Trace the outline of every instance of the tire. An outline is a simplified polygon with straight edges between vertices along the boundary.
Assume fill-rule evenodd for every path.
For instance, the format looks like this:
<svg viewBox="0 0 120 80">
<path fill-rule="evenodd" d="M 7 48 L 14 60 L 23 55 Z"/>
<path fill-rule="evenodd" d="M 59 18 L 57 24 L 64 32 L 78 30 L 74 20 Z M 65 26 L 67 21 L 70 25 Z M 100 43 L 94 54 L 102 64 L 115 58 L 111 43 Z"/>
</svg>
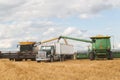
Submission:
<svg viewBox="0 0 120 80">
<path fill-rule="evenodd" d="M 37 63 L 38 63 L 42 61 L 37 61 Z"/>
<path fill-rule="evenodd" d="M 15 58 L 15 61 L 22 61 L 22 59 Z"/>
<path fill-rule="evenodd" d="M 50 62 L 54 62 L 54 58 L 51 56 L 50 58 Z"/>
<path fill-rule="evenodd" d="M 63 61 L 65 61 L 65 56 L 62 56 L 61 59 Z"/>
<path fill-rule="evenodd" d="M 94 52 L 91 52 L 89 55 L 90 60 L 95 60 L 95 56 Z"/>
<path fill-rule="evenodd" d="M 61 55 L 59 59 L 61 61 L 65 61 L 65 56 L 63 55 Z"/>
<path fill-rule="evenodd" d="M 13 58 L 9 58 L 10 61 L 14 61 L 14 59 Z"/>
<path fill-rule="evenodd" d="M 27 59 L 24 60 L 27 61 Z"/>
<path fill-rule="evenodd" d="M 10 61 L 13 59 L 9 58 Z"/>
<path fill-rule="evenodd" d="M 35 59 L 31 59 L 31 61 L 35 61 Z"/>
<path fill-rule="evenodd" d="M 109 51 L 108 54 L 107 59 L 109 60 L 113 60 L 113 55 L 111 51 Z"/>
</svg>

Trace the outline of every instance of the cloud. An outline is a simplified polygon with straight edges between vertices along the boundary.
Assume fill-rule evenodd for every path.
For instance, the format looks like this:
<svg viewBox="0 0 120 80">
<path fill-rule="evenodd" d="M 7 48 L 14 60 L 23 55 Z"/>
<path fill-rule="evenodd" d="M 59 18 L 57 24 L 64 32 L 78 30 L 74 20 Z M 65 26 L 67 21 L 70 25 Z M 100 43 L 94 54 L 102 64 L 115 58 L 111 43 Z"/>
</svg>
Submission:
<svg viewBox="0 0 120 80">
<path fill-rule="evenodd" d="M 3 39 L 5 40 L 0 40 L 0 45 L 1 43 L 0 48 L 5 48 L 6 49 L 12 47 L 13 40 L 11 39 Z"/>
<path fill-rule="evenodd" d="M 77 30 L 73 27 L 68 27 L 63 33 L 63 35 L 69 35 L 75 32 Z"/>
<path fill-rule="evenodd" d="M 50 28 L 45 32 L 42 34 L 45 36 L 53 33 L 54 34 L 55 29 L 54 28 Z"/>
<path fill-rule="evenodd" d="M 46 40 L 51 38 L 60 36 L 63 32 L 64 34 L 65 35 L 74 36 L 78 37 L 77 36 L 81 37 L 79 36 L 83 35 L 83 37 L 85 33 L 86 35 L 88 34 L 83 32 L 87 32 L 85 30 L 81 30 L 77 28 L 73 27 L 56 27 L 56 24 L 52 23 L 54 22 L 45 21 L 47 22 L 43 21 L 43 23 L 41 20 L 41 23 L 37 23 L 36 24 L 33 22 L 29 22 L 29 21 L 26 23 L 22 22 L 18 23 L 16 23 L 9 25 L 11 24 L 7 25 L 9 24 L 0 25 L 1 26 L 0 29 L 0 40 L 1 44 L 0 48 L 1 50 L 5 50 L 7 48 L 13 49 L 16 48 L 16 44 L 17 45 L 19 41 L 36 41 L 38 42 L 42 40 Z M 39 24 L 43 26 L 41 27 L 37 27 L 40 25 Z M 32 26 L 35 24 L 37 26 Z M 72 44 L 71 41 L 70 44 Z M 66 30 L 63 30 L 64 29 Z"/>
<path fill-rule="evenodd" d="M 102 15 L 98 14 L 86 13 L 82 13 L 84 14 L 80 14 L 79 17 L 79 18 L 84 19 L 86 19 L 98 17 L 102 17 Z"/>
<path fill-rule="evenodd" d="M 96 0 L 98 1 L 94 0 L 56 0 L 58 1 L 54 0 L 25 0 L 17 1 L 19 0 L 14 0 L 8 1 L 10 0 L 3 0 L 5 1 L 0 1 L 0 8 L 1 6 L 0 11 L 0 16 L 4 16 L 0 18 L 2 20 L 6 20 L 4 21 L 11 20 L 28 20 L 38 18 L 44 18 L 53 17 L 62 18 L 74 16 L 82 18 L 89 18 L 94 17 L 94 15 L 96 16 L 100 12 L 105 10 L 109 10 L 113 8 L 117 8 L 120 7 L 120 0 L 115 0 L 117 1 L 111 0 Z"/>
<path fill-rule="evenodd" d="M 119 8 L 120 6 L 120 0 L 79 0 L 1 0 L 0 3 L 0 40 L 1 44 L 0 48 L 12 48 L 15 43 L 17 44 L 17 42 L 22 41 L 32 40 L 33 41 L 38 41 L 50 38 L 51 37 L 55 37 L 61 35 L 73 36 L 78 37 L 86 38 L 90 35 L 87 32 L 87 30 L 81 30 L 80 28 L 76 28 L 76 26 L 73 27 L 69 26 L 58 25 L 58 24 L 49 20 L 53 20 L 50 18 L 68 18 L 73 16 L 76 17 L 83 19 L 86 19 L 94 17 L 98 17 L 101 11 L 113 9 L 111 8 Z"/>
<path fill-rule="evenodd" d="M 17 8 L 21 6 L 25 3 L 26 0 L 10 0 L 12 1 L 6 0 L 0 0 L 0 17 L 1 15 L 0 19 L 3 20 L 5 20 L 3 19 L 8 17 L 9 19 L 11 14 L 12 15 L 14 14 L 15 16 L 15 12 L 19 9 Z M 12 17 L 13 16 L 11 16 L 11 17 Z"/>
<path fill-rule="evenodd" d="M 68 27 L 63 31 L 62 35 L 71 36 L 79 37 L 77 36 L 82 37 L 84 36 L 84 38 L 86 33 L 87 35 L 87 30 L 83 30 L 75 27 Z M 86 35 L 86 37 L 87 37 L 87 36 Z"/>
<path fill-rule="evenodd" d="M 87 32 L 87 30 L 83 30 L 75 27 L 67 27 L 63 32 L 63 34 L 62 35 L 71 37 L 81 39 L 90 40 L 89 37 L 90 36 Z M 75 51 L 78 50 L 83 50 L 81 51 L 85 50 L 88 50 L 88 46 L 91 44 L 80 41 L 72 40 L 67 39 L 68 44 L 72 44 L 74 47 Z"/>
<path fill-rule="evenodd" d="M 42 39 L 43 35 L 42 37 L 43 33 L 47 30 L 46 29 L 50 28 L 49 30 L 52 31 L 54 31 L 54 29 L 49 27 L 54 24 L 53 23 L 49 21 L 43 21 L 42 23 L 42 21 L 38 23 L 39 22 L 34 23 L 36 22 L 28 21 L 24 22 L 20 21 L 22 22 L 17 22 L 10 24 L 0 24 L 0 40 L 1 44 L 0 49 L 4 50 L 2 49 L 7 48 L 13 48 L 13 46 L 17 45 L 19 41 L 40 41 L 38 40 Z M 41 26 L 43 27 L 39 27 L 39 25 Z"/>
</svg>

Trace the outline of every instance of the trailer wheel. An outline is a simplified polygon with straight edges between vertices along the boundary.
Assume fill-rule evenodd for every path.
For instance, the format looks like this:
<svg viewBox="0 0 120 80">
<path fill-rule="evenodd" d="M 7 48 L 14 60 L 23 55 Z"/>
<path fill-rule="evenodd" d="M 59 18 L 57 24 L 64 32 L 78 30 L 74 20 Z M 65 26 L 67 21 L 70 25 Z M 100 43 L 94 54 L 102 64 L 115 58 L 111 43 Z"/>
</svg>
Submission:
<svg viewBox="0 0 120 80">
<path fill-rule="evenodd" d="M 62 61 L 65 61 L 66 57 L 64 55 L 62 58 Z"/>
<path fill-rule="evenodd" d="M 35 61 L 35 59 L 31 59 L 31 61 Z"/>
<path fill-rule="evenodd" d="M 9 58 L 10 61 L 13 59 Z"/>
<path fill-rule="evenodd" d="M 10 61 L 14 61 L 14 59 L 13 58 L 9 58 Z"/>
<path fill-rule="evenodd" d="M 22 59 L 15 58 L 15 61 L 22 61 Z"/>
<path fill-rule="evenodd" d="M 27 61 L 27 59 L 24 60 Z"/>
<path fill-rule="evenodd" d="M 61 55 L 59 59 L 61 60 L 59 61 L 65 61 L 65 56 L 63 55 Z"/>
<path fill-rule="evenodd" d="M 65 55 L 61 56 L 61 61 L 65 61 L 65 56 L 63 56 Z"/>
<path fill-rule="evenodd" d="M 38 63 L 42 61 L 37 61 Z"/>
<path fill-rule="evenodd" d="M 113 55 L 111 51 L 109 51 L 107 57 L 108 60 L 113 60 Z"/>
<path fill-rule="evenodd" d="M 89 56 L 90 60 L 95 60 L 95 56 L 94 52 L 90 52 L 92 53 L 89 53 Z"/>
</svg>

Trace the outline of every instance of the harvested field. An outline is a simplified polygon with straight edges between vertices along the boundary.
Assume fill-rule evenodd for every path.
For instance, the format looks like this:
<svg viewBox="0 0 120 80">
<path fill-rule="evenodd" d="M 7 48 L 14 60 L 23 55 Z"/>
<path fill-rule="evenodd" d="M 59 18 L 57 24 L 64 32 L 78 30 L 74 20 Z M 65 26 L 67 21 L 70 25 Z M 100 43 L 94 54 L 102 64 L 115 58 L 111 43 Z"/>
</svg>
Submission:
<svg viewBox="0 0 120 80">
<path fill-rule="evenodd" d="M 6 59 L 1 59 L 0 62 L 0 80 L 120 80 L 120 59 L 110 60 L 112 61 L 106 60 L 97 60 L 93 61 L 87 60 L 72 60 L 61 62 L 56 62 L 50 63 L 46 62 L 38 63 L 34 61 L 28 61 L 18 62 L 10 61 Z"/>
</svg>

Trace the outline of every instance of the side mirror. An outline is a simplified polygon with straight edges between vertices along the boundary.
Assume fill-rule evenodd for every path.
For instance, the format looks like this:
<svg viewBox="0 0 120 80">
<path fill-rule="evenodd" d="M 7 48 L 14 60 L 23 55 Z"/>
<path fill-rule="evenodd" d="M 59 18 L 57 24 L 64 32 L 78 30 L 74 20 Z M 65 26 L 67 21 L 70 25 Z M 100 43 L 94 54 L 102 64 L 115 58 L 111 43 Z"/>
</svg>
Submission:
<svg viewBox="0 0 120 80">
<path fill-rule="evenodd" d="M 32 46 L 35 47 L 37 47 L 37 45 Z"/>
<path fill-rule="evenodd" d="M 17 45 L 17 49 L 19 46 L 20 45 Z"/>
<path fill-rule="evenodd" d="M 17 47 L 18 48 L 21 46 L 18 44 Z"/>
</svg>

